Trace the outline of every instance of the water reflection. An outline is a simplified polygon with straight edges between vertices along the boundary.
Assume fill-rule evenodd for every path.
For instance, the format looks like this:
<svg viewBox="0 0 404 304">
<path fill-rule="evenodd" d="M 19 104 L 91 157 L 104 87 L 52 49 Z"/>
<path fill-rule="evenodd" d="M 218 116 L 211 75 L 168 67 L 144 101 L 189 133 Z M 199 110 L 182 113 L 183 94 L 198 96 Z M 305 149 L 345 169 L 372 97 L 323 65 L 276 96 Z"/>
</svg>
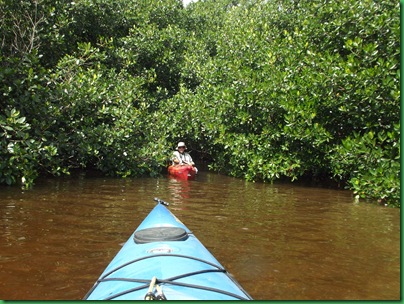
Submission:
<svg viewBox="0 0 404 304">
<path fill-rule="evenodd" d="M 334 299 L 390 300 L 400 298 L 400 211 L 368 204 L 355 204 L 350 192 L 330 189 L 300 187 L 292 184 L 274 184 L 252 183 L 211 173 L 201 172 L 196 180 L 186 181 L 166 178 L 121 179 L 81 176 L 57 179 L 42 179 L 32 191 L 22 192 L 15 188 L 3 187 L 0 191 L 0 228 L 4 232 L 0 236 L 0 298 L 14 300 L 81 299 L 133 231 L 153 207 L 153 198 L 158 197 L 171 203 L 170 208 L 180 220 L 184 222 L 255 299 L 289 300 Z"/>
<path fill-rule="evenodd" d="M 174 203 L 180 203 L 190 198 L 190 182 L 194 182 L 193 181 L 182 179 L 180 179 L 170 176 L 168 178 L 168 189 L 170 192 L 171 197 L 171 201 Z"/>
</svg>

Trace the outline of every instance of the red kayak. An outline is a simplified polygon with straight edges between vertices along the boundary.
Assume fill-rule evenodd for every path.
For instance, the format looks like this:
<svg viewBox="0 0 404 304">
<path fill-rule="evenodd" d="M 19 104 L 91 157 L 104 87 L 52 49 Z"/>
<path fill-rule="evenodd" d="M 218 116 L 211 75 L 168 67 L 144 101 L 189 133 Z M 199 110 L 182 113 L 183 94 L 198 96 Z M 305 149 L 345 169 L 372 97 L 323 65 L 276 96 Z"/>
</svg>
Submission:
<svg viewBox="0 0 404 304">
<path fill-rule="evenodd" d="M 193 166 L 189 165 L 171 165 L 168 167 L 168 171 L 170 175 L 177 178 L 186 179 L 190 179 L 194 178 L 196 173 L 196 169 Z"/>
</svg>

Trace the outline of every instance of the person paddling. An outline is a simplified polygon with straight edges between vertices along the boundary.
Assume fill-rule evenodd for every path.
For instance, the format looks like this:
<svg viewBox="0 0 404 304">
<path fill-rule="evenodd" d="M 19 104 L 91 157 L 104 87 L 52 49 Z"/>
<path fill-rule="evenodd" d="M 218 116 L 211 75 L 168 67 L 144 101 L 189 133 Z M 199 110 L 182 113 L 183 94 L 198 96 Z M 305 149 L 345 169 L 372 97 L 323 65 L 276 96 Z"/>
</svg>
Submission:
<svg viewBox="0 0 404 304">
<path fill-rule="evenodd" d="M 173 152 L 172 161 L 172 165 L 190 165 L 194 167 L 196 172 L 198 171 L 196 167 L 195 168 L 195 164 L 192 159 L 192 158 L 189 153 L 185 152 L 186 148 L 187 150 L 185 143 L 183 142 L 179 142 L 177 146 L 177 150 Z"/>
</svg>

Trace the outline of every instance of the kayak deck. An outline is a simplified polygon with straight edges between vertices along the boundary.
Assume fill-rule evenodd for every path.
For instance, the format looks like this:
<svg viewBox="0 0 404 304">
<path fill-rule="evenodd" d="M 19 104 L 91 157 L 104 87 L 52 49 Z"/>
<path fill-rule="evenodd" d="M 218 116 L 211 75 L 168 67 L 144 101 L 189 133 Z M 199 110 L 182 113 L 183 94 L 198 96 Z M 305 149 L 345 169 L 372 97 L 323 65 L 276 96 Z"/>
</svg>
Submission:
<svg viewBox="0 0 404 304">
<path fill-rule="evenodd" d="M 146 295 L 156 297 L 162 294 L 167 300 L 250 300 L 251 298 L 235 280 L 202 244 L 186 226 L 182 223 L 158 200 L 159 202 L 134 232 L 119 252 L 107 267 L 84 299 L 91 300 L 144 300 Z"/>
<path fill-rule="evenodd" d="M 189 165 L 171 165 L 168 167 L 168 171 L 171 176 L 183 179 L 191 179 L 195 178 L 196 172 L 195 168 L 193 166 Z"/>
</svg>

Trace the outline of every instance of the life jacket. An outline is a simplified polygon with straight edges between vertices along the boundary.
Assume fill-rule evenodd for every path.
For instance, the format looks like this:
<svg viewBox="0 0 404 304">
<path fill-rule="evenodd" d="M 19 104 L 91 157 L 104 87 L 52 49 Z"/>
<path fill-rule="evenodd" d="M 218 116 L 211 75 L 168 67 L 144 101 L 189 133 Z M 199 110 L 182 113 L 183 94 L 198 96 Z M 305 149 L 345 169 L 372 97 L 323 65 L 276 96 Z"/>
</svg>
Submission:
<svg viewBox="0 0 404 304">
<path fill-rule="evenodd" d="M 173 159 L 176 158 L 181 162 L 179 164 L 189 163 L 193 162 L 192 157 L 187 152 L 181 153 L 178 151 L 174 151 L 173 154 Z M 174 162 L 173 163 L 174 165 Z"/>
</svg>

